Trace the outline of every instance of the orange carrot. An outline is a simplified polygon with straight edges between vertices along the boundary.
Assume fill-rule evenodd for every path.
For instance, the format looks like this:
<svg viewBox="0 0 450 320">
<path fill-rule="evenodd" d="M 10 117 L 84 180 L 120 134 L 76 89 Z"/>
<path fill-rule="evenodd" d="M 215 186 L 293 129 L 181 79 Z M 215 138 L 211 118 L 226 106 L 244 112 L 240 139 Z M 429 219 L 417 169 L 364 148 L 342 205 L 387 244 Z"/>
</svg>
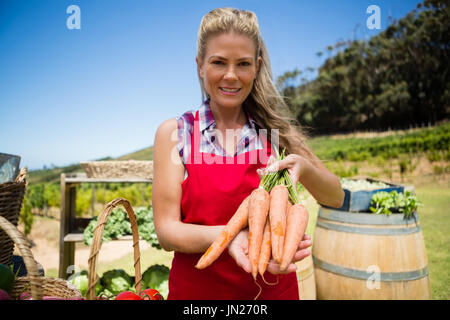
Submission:
<svg viewBox="0 0 450 320">
<path fill-rule="evenodd" d="M 286 270 L 290 263 L 291 263 L 305 232 L 308 222 L 308 213 L 305 207 L 299 203 L 292 206 L 288 212 L 287 221 L 287 225 L 285 241 L 283 254 L 280 266 L 280 270 L 282 271 Z"/>
<path fill-rule="evenodd" d="M 292 204 L 289 200 L 287 203 L 286 215 L 287 217 L 287 214 L 292 206 Z"/>
<path fill-rule="evenodd" d="M 258 269 L 259 274 L 263 277 L 263 275 L 267 268 L 268 263 L 270 259 L 271 253 L 271 237 L 269 216 L 266 221 L 261 248 L 259 260 Z"/>
<path fill-rule="evenodd" d="M 248 223 L 249 205 L 250 194 L 240 205 L 235 213 L 220 234 L 214 241 L 207 250 L 202 256 L 199 260 L 195 267 L 198 269 L 203 269 L 207 267 L 211 264 L 218 258 L 228 245 L 236 236 L 241 230 L 247 226 Z"/>
<path fill-rule="evenodd" d="M 280 263 L 282 258 L 285 235 L 286 227 L 287 206 L 289 194 L 287 187 L 283 185 L 277 185 L 271 190 L 270 195 L 270 207 L 269 214 L 271 226 L 271 231 L 272 253 L 274 260 Z"/>
<path fill-rule="evenodd" d="M 249 219 L 248 217 L 249 225 L 249 258 L 252 268 L 252 275 L 255 280 L 258 272 L 258 266 L 259 258 L 263 236 L 264 229 L 269 211 L 269 207 L 270 197 L 268 192 L 262 188 L 258 188 L 253 191 L 250 197 L 249 204 Z"/>
</svg>

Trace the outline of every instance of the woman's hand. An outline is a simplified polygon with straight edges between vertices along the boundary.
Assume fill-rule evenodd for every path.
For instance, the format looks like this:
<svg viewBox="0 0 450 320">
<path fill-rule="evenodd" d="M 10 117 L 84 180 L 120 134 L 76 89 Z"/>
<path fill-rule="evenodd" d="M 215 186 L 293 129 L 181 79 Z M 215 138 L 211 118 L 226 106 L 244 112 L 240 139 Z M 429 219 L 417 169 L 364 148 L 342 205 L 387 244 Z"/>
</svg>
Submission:
<svg viewBox="0 0 450 320">
<path fill-rule="evenodd" d="M 241 230 L 231 242 L 228 246 L 228 250 L 231 257 L 232 256 L 238 265 L 244 269 L 247 273 L 251 273 L 251 265 L 248 256 L 248 228 Z"/>
<path fill-rule="evenodd" d="M 299 245 L 291 263 L 289 264 L 288 268 L 284 271 L 280 271 L 280 264 L 271 258 L 268 264 L 267 271 L 273 274 L 285 274 L 297 271 L 297 266 L 295 263 L 300 261 L 310 255 L 310 249 L 308 249 L 312 244 L 311 237 L 305 233 L 302 240 Z"/>
<path fill-rule="evenodd" d="M 240 231 L 236 237 L 231 242 L 228 247 L 229 254 L 233 257 L 238 265 L 244 269 L 247 273 L 251 273 L 251 264 L 248 257 L 248 229 L 243 229 L 245 230 Z M 312 244 L 311 237 L 305 234 L 302 240 L 299 244 L 297 251 L 294 256 L 293 260 L 289 266 L 286 271 L 280 271 L 280 265 L 275 261 L 271 259 L 268 264 L 267 271 L 273 274 L 285 274 L 290 273 L 296 271 L 297 267 L 295 263 L 301 260 L 310 255 L 310 250 L 308 249 Z"/>
<path fill-rule="evenodd" d="M 257 170 L 260 180 L 267 172 L 275 172 L 283 169 L 287 169 L 293 184 L 296 187 L 301 178 L 301 183 L 319 204 L 337 208 L 339 208 L 343 205 L 345 194 L 342 188 L 339 177 L 334 174 L 313 154 L 312 154 L 310 159 L 297 154 L 290 154 L 282 160 L 276 162 L 272 155 L 268 161 L 266 168 L 262 168 Z"/>
<path fill-rule="evenodd" d="M 260 178 L 261 179 L 266 173 L 271 172 L 276 172 L 282 170 L 286 168 L 288 171 L 292 182 L 295 187 L 298 182 L 300 177 L 304 172 L 307 168 L 307 163 L 303 157 L 297 154 L 290 154 L 283 159 L 279 161 L 275 161 L 275 158 L 271 155 L 268 160 L 266 168 L 257 169 L 257 172 Z"/>
</svg>

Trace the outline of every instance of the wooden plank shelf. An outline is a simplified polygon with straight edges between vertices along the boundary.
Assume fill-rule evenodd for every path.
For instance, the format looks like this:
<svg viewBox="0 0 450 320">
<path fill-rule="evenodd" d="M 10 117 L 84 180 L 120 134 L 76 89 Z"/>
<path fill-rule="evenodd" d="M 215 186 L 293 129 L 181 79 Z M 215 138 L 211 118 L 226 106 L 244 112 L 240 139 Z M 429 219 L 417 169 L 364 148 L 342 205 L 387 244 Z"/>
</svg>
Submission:
<svg viewBox="0 0 450 320">
<path fill-rule="evenodd" d="M 59 278 L 66 279 L 70 274 L 70 266 L 74 265 L 75 251 L 75 243 L 83 241 L 83 231 L 92 218 L 77 218 L 75 213 L 76 211 L 76 200 L 77 190 L 76 185 L 84 183 L 152 183 L 153 179 L 133 178 L 106 178 L 102 179 L 92 178 L 88 178 L 85 173 L 63 173 L 60 178 L 61 190 L 61 203 L 60 226 L 59 270 Z M 124 236 L 112 241 L 123 240 L 132 240 L 132 235 Z"/>
<path fill-rule="evenodd" d="M 82 242 L 83 240 L 83 233 L 70 233 L 64 236 L 64 242 Z"/>
<path fill-rule="evenodd" d="M 66 174 L 65 177 L 65 182 L 68 183 L 152 183 L 152 179 L 136 178 L 88 178 L 86 174 L 84 173 L 74 173 L 72 174 Z"/>
</svg>

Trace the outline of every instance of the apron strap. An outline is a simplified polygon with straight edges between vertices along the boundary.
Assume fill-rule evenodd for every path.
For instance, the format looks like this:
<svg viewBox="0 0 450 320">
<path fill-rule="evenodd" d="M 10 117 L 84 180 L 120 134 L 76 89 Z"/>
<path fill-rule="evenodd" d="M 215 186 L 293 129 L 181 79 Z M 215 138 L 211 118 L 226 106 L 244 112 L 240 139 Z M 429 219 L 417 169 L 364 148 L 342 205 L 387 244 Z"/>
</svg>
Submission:
<svg viewBox="0 0 450 320">
<path fill-rule="evenodd" d="M 200 164 L 202 161 L 202 156 L 200 152 L 200 148 L 201 134 L 199 127 L 199 111 L 197 110 L 195 115 L 194 122 L 193 134 L 191 142 L 191 156 L 190 156 L 193 161 L 193 164 Z"/>
</svg>

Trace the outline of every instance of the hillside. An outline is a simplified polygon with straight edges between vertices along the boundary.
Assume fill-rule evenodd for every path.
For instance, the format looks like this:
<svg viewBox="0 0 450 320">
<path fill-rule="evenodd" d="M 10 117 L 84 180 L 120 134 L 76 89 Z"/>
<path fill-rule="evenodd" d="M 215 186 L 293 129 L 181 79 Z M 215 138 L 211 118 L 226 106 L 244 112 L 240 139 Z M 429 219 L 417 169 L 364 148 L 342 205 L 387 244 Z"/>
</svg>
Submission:
<svg viewBox="0 0 450 320">
<path fill-rule="evenodd" d="M 117 160 L 131 160 L 129 159 L 136 160 L 152 160 L 153 158 L 153 147 L 148 147 L 141 150 L 128 154 L 122 156 L 116 159 Z"/>
<path fill-rule="evenodd" d="M 335 161 L 343 160 L 352 161 L 363 161 L 371 158 L 384 159 L 398 158 L 402 154 L 409 154 L 426 153 L 429 159 L 449 161 L 450 155 L 448 150 L 450 149 L 450 122 L 445 122 L 441 124 L 433 127 L 417 128 L 409 130 L 377 132 L 379 133 L 369 132 L 350 133 L 345 135 L 327 136 L 321 136 L 309 139 L 308 143 L 315 154 L 321 159 Z M 37 170 L 29 172 L 29 183 L 58 183 L 60 178 L 61 173 L 83 172 L 79 164 L 74 164 L 66 167 L 59 167 L 43 170 Z M 99 160 L 153 160 L 153 147 L 149 147 L 115 158 L 104 158 Z"/>
</svg>

